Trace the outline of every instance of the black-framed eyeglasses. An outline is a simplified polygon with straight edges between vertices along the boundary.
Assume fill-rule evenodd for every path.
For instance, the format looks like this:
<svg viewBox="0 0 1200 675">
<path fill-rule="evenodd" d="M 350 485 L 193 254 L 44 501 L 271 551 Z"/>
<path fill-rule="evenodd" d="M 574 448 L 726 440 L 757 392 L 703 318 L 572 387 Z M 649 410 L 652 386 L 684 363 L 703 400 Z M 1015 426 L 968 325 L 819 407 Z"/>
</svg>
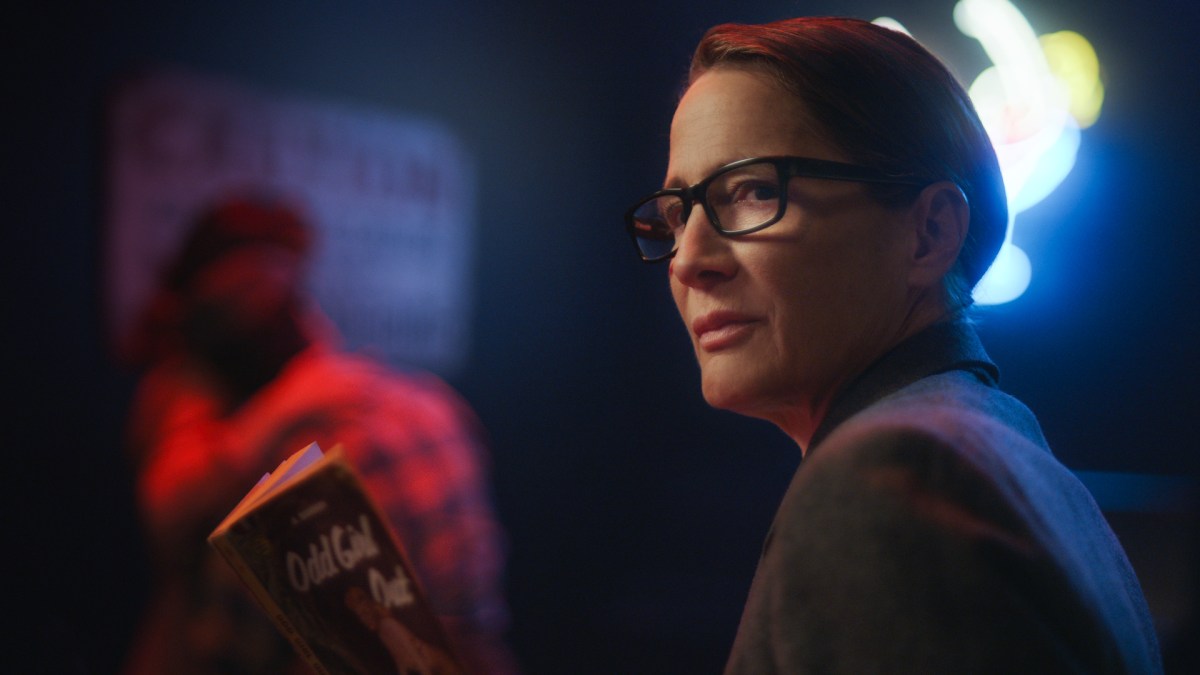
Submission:
<svg viewBox="0 0 1200 675">
<path fill-rule="evenodd" d="M 746 158 L 724 166 L 691 187 L 663 189 L 639 201 L 625 213 L 626 228 L 644 262 L 656 262 L 671 258 L 678 248 L 677 234 L 687 221 L 694 205 L 701 205 L 714 229 L 722 235 L 733 236 L 759 231 L 779 221 L 784 216 L 788 200 L 787 183 L 793 177 L 914 186 L 924 186 L 934 181 L 910 175 L 898 175 L 867 167 L 820 159 L 786 156 Z"/>
</svg>

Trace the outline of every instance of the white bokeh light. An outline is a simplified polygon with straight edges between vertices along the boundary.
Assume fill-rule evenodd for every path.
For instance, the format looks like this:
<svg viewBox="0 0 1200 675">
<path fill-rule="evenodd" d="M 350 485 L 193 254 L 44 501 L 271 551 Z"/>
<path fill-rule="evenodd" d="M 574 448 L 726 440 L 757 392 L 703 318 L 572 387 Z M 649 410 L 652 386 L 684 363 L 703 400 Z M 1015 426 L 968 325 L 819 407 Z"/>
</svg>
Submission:
<svg viewBox="0 0 1200 675">
<path fill-rule="evenodd" d="M 1045 199 L 1060 185 L 1073 168 L 1081 140 L 1080 128 L 1095 122 L 1103 97 L 1103 87 L 1099 80 L 1099 64 L 1091 45 L 1081 36 L 1069 30 L 1039 37 L 1019 10 L 1009 0 L 959 0 L 952 15 L 960 32 L 977 40 L 993 64 L 977 76 L 967 89 L 993 144 L 1000 163 L 1008 199 L 1009 221 L 1004 243 L 994 263 L 975 288 L 974 295 L 977 304 L 992 305 L 1013 301 L 1028 288 L 1033 274 L 1029 255 L 1013 243 L 1013 231 L 1018 215 Z M 908 33 L 900 21 L 883 16 L 875 23 Z"/>
</svg>

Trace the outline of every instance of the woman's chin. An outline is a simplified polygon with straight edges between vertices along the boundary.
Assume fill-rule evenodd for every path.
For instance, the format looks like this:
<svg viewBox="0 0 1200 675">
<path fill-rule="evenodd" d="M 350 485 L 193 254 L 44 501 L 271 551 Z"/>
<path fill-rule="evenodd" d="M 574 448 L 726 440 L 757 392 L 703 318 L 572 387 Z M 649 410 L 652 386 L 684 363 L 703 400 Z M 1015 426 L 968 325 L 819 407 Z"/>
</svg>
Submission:
<svg viewBox="0 0 1200 675">
<path fill-rule="evenodd" d="M 768 373 L 759 373 L 757 378 L 743 370 L 736 374 L 711 370 L 704 373 L 702 379 L 702 392 L 705 400 L 711 407 L 750 417 L 766 420 L 781 426 L 788 420 L 804 409 L 801 398 L 795 388 L 788 387 Z"/>
<path fill-rule="evenodd" d="M 711 381 L 716 378 L 704 378 L 702 390 L 705 401 L 714 408 L 742 414 L 753 415 L 751 411 L 751 401 L 755 398 L 750 387 L 745 382 Z"/>
</svg>

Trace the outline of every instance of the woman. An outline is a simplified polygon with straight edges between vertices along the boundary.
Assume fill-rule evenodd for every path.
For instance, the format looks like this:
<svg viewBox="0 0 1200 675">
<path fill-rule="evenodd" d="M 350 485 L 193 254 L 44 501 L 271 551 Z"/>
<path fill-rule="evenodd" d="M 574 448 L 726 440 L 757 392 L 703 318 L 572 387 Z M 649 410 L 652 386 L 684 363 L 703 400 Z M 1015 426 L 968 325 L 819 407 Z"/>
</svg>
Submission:
<svg viewBox="0 0 1200 675">
<path fill-rule="evenodd" d="M 804 456 L 768 536 L 727 666 L 727 673 L 818 672 L 1161 672 L 1157 643 L 1141 589 L 1120 546 L 1084 487 L 1052 455 L 1031 412 L 995 387 L 998 373 L 963 315 L 973 287 L 996 255 L 1008 224 L 1003 186 L 994 152 L 966 94 L 938 60 L 905 34 L 849 19 L 797 19 L 759 26 L 718 25 L 700 43 L 672 123 L 666 186 L 629 210 L 626 225 L 644 261 L 669 261 L 670 287 L 697 354 L 705 399 L 713 406 L 772 421 L 796 441 Z"/>
</svg>

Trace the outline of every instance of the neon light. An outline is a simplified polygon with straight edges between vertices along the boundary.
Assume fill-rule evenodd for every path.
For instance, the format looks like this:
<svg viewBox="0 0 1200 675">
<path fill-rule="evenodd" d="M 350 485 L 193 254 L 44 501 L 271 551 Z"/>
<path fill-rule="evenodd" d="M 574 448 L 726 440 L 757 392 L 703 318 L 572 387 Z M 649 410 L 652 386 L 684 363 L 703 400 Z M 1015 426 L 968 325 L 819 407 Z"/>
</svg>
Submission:
<svg viewBox="0 0 1200 675">
<path fill-rule="evenodd" d="M 1104 87 L 1099 77 L 1100 69 L 1098 58 L 1091 44 L 1081 35 L 1072 31 L 1062 31 L 1041 36 L 1039 40 L 1049 67 L 1057 79 L 1067 87 L 1070 113 L 1081 129 L 1090 127 L 1098 118 L 1104 96 Z"/>
<path fill-rule="evenodd" d="M 1006 303 L 1016 299 L 1028 288 L 1032 274 L 1032 268 L 1028 257 L 1023 250 L 1006 242 L 1001 248 L 994 262 L 982 281 L 974 290 L 973 295 L 976 303 L 983 305 L 994 305 Z"/>
<path fill-rule="evenodd" d="M 1104 88 L 1099 78 L 1099 60 L 1087 39 L 1073 31 L 1062 31 L 1038 37 L 1021 12 L 1009 0 L 959 0 L 952 14 L 959 31 L 978 41 L 993 64 L 978 75 L 967 90 L 997 152 L 1009 200 L 1009 221 L 1004 243 L 997 259 L 974 290 L 975 301 L 982 305 L 1000 304 L 1016 299 L 1027 289 L 1033 275 L 1029 256 L 1011 241 L 1017 215 L 1042 201 L 1057 188 L 1073 168 L 1081 140 L 1080 131 L 1096 121 L 1104 98 Z M 875 23 L 909 33 L 897 20 L 883 16 Z"/>
</svg>

